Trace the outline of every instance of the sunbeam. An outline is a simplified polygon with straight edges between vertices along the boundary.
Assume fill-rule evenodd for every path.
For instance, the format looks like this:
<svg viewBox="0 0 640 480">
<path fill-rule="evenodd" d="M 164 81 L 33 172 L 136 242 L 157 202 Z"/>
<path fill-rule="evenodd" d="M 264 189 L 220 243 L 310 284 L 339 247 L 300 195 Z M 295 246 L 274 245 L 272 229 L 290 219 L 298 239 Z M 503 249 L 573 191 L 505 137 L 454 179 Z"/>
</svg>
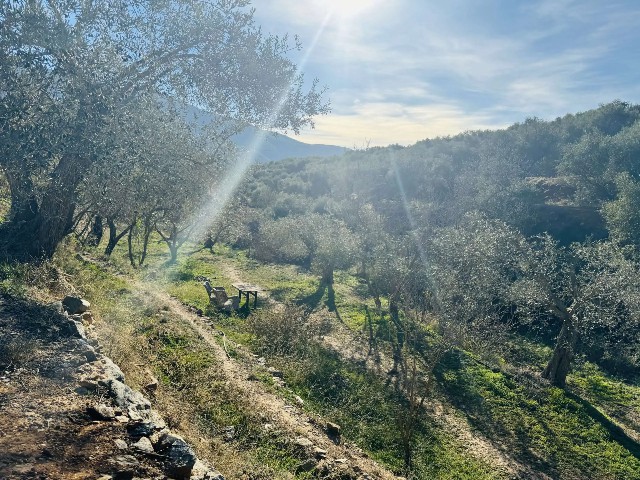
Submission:
<svg viewBox="0 0 640 480">
<path fill-rule="evenodd" d="M 266 130 L 258 130 L 248 148 L 239 154 L 236 163 L 226 174 L 207 203 L 195 214 L 193 221 L 196 225 L 193 231 L 193 237 L 197 238 L 203 235 L 216 220 L 232 197 L 250 167 L 255 161 L 257 155 L 270 132 Z M 311 55 L 332 17 L 332 13 L 328 12 L 297 66 L 296 70 L 291 79 L 291 83 L 284 89 L 267 120 L 267 125 L 274 125 L 286 103 L 291 85 L 304 69 Z"/>
<path fill-rule="evenodd" d="M 230 171 L 228 171 L 205 206 L 195 214 L 194 221 L 196 225 L 193 231 L 194 238 L 201 237 L 216 220 L 232 197 L 235 191 L 243 179 L 250 166 L 254 163 L 258 153 L 270 132 L 266 130 L 257 130 L 252 142 L 248 148 L 238 156 L 238 160 Z M 332 12 L 328 12 L 325 16 L 323 21 L 298 64 L 295 72 L 292 76 L 291 83 L 283 91 L 275 105 L 268 119 L 267 125 L 274 126 L 278 117 L 281 113 L 286 103 L 291 85 L 304 69 L 311 55 L 332 17 Z"/>
</svg>

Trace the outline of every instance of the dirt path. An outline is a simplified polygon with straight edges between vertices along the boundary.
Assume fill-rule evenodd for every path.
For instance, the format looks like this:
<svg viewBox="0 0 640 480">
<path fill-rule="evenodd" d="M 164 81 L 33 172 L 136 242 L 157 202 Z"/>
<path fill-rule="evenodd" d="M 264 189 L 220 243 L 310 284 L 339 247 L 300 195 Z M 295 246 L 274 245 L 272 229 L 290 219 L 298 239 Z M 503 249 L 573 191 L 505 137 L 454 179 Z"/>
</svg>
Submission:
<svg viewBox="0 0 640 480">
<path fill-rule="evenodd" d="M 265 369 L 259 362 L 240 345 L 232 345 L 239 354 L 240 360 L 230 358 L 221 343 L 222 333 L 216 329 L 212 321 L 189 312 L 178 300 L 169 296 L 142 282 L 135 282 L 134 287 L 145 295 L 156 297 L 158 301 L 169 306 L 172 312 L 193 327 L 211 348 L 219 362 L 226 379 L 243 394 L 244 400 L 262 414 L 274 427 L 284 431 L 296 442 L 303 438 L 313 444 L 306 447 L 312 451 L 316 448 L 326 451 L 325 463 L 332 464 L 334 468 L 350 468 L 357 472 L 361 472 L 360 478 L 393 479 L 397 477 L 369 458 L 356 446 L 348 444 L 337 444 L 329 438 L 325 430 L 326 422 L 319 418 L 306 413 L 300 405 L 289 403 L 279 396 L 266 390 L 263 384 L 251 379 L 256 370 Z"/>
</svg>

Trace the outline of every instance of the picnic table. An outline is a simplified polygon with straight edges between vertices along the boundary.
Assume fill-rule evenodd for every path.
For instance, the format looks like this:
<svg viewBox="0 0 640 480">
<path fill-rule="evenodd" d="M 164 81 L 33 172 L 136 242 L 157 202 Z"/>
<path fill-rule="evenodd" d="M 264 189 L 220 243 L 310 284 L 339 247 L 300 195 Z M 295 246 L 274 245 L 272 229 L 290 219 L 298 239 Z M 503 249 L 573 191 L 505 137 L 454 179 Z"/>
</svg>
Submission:
<svg viewBox="0 0 640 480">
<path fill-rule="evenodd" d="M 245 305 L 249 308 L 250 296 L 254 296 L 254 308 L 256 308 L 257 304 L 258 293 L 263 291 L 261 288 L 255 285 L 242 283 L 235 283 L 231 285 L 238 290 L 239 303 L 241 302 L 244 294 L 246 301 Z"/>
</svg>

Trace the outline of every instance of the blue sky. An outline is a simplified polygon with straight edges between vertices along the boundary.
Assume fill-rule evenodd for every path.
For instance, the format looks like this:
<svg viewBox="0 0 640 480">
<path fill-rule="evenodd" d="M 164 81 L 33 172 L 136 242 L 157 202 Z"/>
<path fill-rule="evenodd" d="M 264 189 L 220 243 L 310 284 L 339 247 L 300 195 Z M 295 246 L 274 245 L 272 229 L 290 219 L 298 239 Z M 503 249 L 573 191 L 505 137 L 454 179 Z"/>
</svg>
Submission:
<svg viewBox="0 0 640 480">
<path fill-rule="evenodd" d="M 316 129 L 303 131 L 296 139 L 311 143 L 324 143 L 358 148 L 395 143 L 407 145 L 426 138 L 454 134 L 467 130 L 504 127 L 532 116 L 548 119 L 593 108 L 616 99 L 640 104 L 640 0 L 293 0 L 253 0 L 256 22 L 268 33 L 298 35 L 304 50 L 293 55 L 309 81 L 316 77 L 327 86 L 333 112 L 316 120 Z"/>
</svg>

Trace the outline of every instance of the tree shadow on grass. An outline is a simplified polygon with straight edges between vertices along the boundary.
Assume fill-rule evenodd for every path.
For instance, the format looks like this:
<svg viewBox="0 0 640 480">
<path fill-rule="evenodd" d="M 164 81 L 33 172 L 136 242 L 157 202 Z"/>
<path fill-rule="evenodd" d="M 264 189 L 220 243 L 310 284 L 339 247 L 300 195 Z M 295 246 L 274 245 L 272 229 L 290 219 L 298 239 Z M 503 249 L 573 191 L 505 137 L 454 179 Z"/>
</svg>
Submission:
<svg viewBox="0 0 640 480">
<path fill-rule="evenodd" d="M 640 460 L 640 444 L 632 438 L 618 425 L 611 420 L 590 403 L 575 393 L 565 390 L 565 395 L 572 400 L 580 405 L 589 416 L 596 422 L 603 426 L 610 436 L 614 440 L 630 452 L 636 459 Z"/>
<path fill-rule="evenodd" d="M 313 293 L 307 296 L 303 297 L 297 301 L 298 305 L 305 306 L 309 307 L 310 310 L 314 310 L 320 303 L 321 299 L 323 298 L 325 293 L 327 289 L 327 285 L 319 284 L 317 290 Z"/>
<path fill-rule="evenodd" d="M 335 300 L 335 292 L 333 284 L 326 284 L 320 283 L 315 292 L 307 296 L 303 297 L 296 302 L 299 305 L 308 307 L 311 310 L 315 310 L 318 306 L 324 297 L 326 292 L 327 296 L 326 305 L 329 311 L 334 313 L 339 322 L 343 323 L 343 320 L 337 308 Z"/>
<path fill-rule="evenodd" d="M 610 439 L 628 451 L 636 460 L 640 460 L 640 445 L 621 428 L 609 419 L 591 404 L 574 393 L 564 390 L 562 394 L 569 402 L 552 398 L 556 396 L 547 385 L 539 381 L 523 382 L 509 375 L 483 372 L 477 369 L 473 360 L 461 352 L 452 352 L 437 366 L 435 373 L 439 389 L 456 408 L 466 416 L 469 424 L 478 429 L 498 449 L 522 464 L 555 477 L 567 468 L 574 473 L 586 474 L 588 469 L 597 465 L 600 459 L 594 458 L 587 464 L 583 464 L 575 451 L 565 451 L 560 455 L 552 448 L 541 450 L 532 432 L 539 432 L 549 441 L 560 447 L 567 441 L 574 441 L 569 438 L 558 438 L 558 422 L 563 421 L 562 416 L 567 416 L 566 420 L 584 421 L 577 417 L 587 418 L 586 426 L 590 422 L 600 425 L 606 430 Z M 504 403 L 512 403 L 516 411 L 509 414 Z M 595 453 L 599 447 L 595 442 L 589 449 Z M 581 434 L 576 430 L 576 441 L 580 441 Z"/>
</svg>

